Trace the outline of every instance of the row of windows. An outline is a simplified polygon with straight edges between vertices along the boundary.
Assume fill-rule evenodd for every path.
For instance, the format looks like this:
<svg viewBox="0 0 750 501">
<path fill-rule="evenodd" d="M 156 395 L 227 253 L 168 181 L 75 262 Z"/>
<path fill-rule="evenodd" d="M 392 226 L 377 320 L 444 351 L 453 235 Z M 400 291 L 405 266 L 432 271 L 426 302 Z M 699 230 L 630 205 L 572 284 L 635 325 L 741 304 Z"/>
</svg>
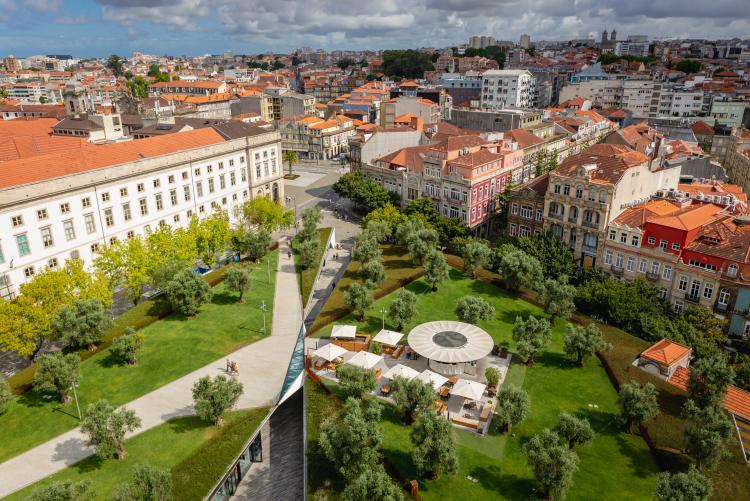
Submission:
<svg viewBox="0 0 750 501">
<path fill-rule="evenodd" d="M 533 215 L 533 207 L 525 205 L 520 205 L 520 216 L 527 219 L 532 219 Z M 519 213 L 519 205 L 516 203 L 511 203 L 511 214 L 516 215 Z M 543 217 L 543 213 L 542 209 L 536 209 L 536 221 L 541 221 Z"/>
<path fill-rule="evenodd" d="M 672 265 L 664 265 L 662 269 L 660 262 L 655 260 L 651 262 L 650 270 L 648 264 L 648 260 L 644 258 L 640 258 L 638 262 L 638 273 L 648 273 L 658 278 L 661 270 L 661 277 L 666 280 L 671 279 L 672 269 Z M 630 272 L 634 272 L 636 268 L 636 259 L 632 256 L 625 257 L 621 254 L 615 254 L 610 250 L 606 250 L 604 258 L 605 264 L 614 266 L 615 268 L 624 269 Z"/>
<path fill-rule="evenodd" d="M 607 198 L 607 190 L 605 189 L 597 190 L 591 186 L 588 190 L 587 200 L 592 201 L 606 202 Z M 555 194 L 562 194 L 566 196 L 569 196 L 571 192 L 571 185 L 567 184 L 562 185 L 558 184 L 554 184 L 553 190 Z M 584 188 L 579 185 L 575 187 L 575 197 L 580 199 L 583 198 L 583 194 Z"/>
<path fill-rule="evenodd" d="M 630 240 L 630 245 L 636 247 L 640 246 L 640 235 L 632 234 Z M 610 241 L 614 241 L 618 240 L 618 231 L 615 229 L 610 229 L 608 237 Z M 628 232 L 619 232 L 619 242 L 624 244 L 628 243 Z"/>
</svg>

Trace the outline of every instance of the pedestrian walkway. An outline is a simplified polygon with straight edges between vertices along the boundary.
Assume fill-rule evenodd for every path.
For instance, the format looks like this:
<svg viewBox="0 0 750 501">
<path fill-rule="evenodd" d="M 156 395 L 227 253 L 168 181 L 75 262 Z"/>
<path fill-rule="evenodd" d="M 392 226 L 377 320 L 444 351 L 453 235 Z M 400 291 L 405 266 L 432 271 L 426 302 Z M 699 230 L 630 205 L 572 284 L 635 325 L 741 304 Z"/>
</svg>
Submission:
<svg viewBox="0 0 750 501">
<path fill-rule="evenodd" d="M 293 260 L 287 258 L 288 244 L 286 240 L 281 242 L 277 269 L 271 335 L 228 355 L 229 359 L 236 362 L 239 368 L 239 381 L 244 385 L 244 391 L 238 403 L 238 408 L 250 408 L 274 405 L 278 399 L 290 359 L 296 343 L 302 318 L 301 299 Z M 85 438 L 78 428 L 63 434 L 20 455 L 0 464 L 0 497 L 5 496 L 67 467 L 93 454 L 93 449 L 87 446 Z M 128 437 L 137 434 L 174 418 L 194 414 L 191 386 L 202 376 L 226 375 L 226 360 L 222 358 L 129 403 L 124 406 L 133 410 L 142 419 L 142 427 Z"/>
</svg>

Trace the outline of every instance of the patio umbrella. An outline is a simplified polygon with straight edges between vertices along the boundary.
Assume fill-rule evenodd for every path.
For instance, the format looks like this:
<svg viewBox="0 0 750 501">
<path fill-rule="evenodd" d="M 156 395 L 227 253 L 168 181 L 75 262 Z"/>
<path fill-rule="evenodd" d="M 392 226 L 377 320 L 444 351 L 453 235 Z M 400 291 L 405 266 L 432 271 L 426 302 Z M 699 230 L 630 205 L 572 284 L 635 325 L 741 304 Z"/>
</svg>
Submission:
<svg viewBox="0 0 750 501">
<path fill-rule="evenodd" d="M 383 360 L 383 357 L 369 352 L 363 351 L 359 351 L 353 356 L 348 360 L 344 362 L 364 369 L 369 370 L 373 368 L 379 363 Z"/>
<path fill-rule="evenodd" d="M 473 400 L 480 400 L 486 388 L 486 385 L 474 381 L 463 379 L 458 379 L 456 383 L 451 390 L 451 394 L 461 396 Z"/>
<path fill-rule="evenodd" d="M 421 381 L 427 384 L 431 384 L 436 391 L 445 384 L 449 379 L 439 374 L 428 369 L 426 369 L 416 377 Z"/>
<path fill-rule="evenodd" d="M 419 376 L 419 372 L 407 366 L 401 364 L 397 364 L 389 369 L 383 376 L 384 378 L 392 380 L 396 377 L 402 377 L 410 380 L 415 378 Z"/>
<path fill-rule="evenodd" d="M 331 338 L 354 339 L 356 335 L 356 326 L 350 325 L 335 325 L 332 329 Z"/>
<path fill-rule="evenodd" d="M 394 331 L 383 329 L 373 338 L 373 341 L 390 346 L 396 346 L 404 334 Z"/>
<path fill-rule="evenodd" d="M 348 351 L 345 349 L 333 343 L 329 343 L 314 351 L 311 355 L 325 359 L 327 361 L 332 361 L 340 357 Z"/>
</svg>

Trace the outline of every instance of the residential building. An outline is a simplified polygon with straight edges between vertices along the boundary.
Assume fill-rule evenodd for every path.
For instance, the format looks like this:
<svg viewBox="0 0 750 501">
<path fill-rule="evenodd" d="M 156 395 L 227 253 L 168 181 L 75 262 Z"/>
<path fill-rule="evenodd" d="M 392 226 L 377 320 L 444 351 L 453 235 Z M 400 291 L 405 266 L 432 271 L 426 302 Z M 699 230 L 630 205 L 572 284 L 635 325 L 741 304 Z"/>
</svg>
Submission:
<svg viewBox="0 0 750 501">
<path fill-rule="evenodd" d="M 548 189 L 549 174 L 545 173 L 526 183 L 514 187 L 510 190 L 508 205 L 507 227 L 506 231 L 509 236 L 517 236 L 521 237 L 536 234 L 544 229 L 544 216 L 545 196 Z"/>
<path fill-rule="evenodd" d="M 403 95 L 381 103 L 380 118 L 380 125 L 383 127 L 391 127 L 398 121 L 399 117 L 403 120 L 405 114 L 414 117 L 419 117 L 425 123 L 436 123 L 440 121 L 442 117 L 441 111 L 437 103 L 421 97 L 413 96 Z"/>
<path fill-rule="evenodd" d="M 182 94 L 192 96 L 208 96 L 219 93 L 226 93 L 228 90 L 227 84 L 222 82 L 202 80 L 193 82 L 180 80 L 180 81 L 159 82 L 148 85 L 148 91 L 150 96 L 157 97 L 163 94 Z"/>
<path fill-rule="evenodd" d="M 280 124 L 279 131 L 281 135 L 283 151 L 295 151 L 301 158 L 318 159 L 333 159 L 349 152 L 349 140 L 355 133 L 354 120 L 342 115 L 337 115 L 326 120 L 318 117 L 306 117 Z"/>
<path fill-rule="evenodd" d="M 490 70 L 483 73 L 481 101 L 481 107 L 487 109 L 502 109 L 508 107 L 530 108 L 534 105 L 534 97 L 535 79 L 529 70 Z"/>
<path fill-rule="evenodd" d="M 743 120 L 747 104 L 742 101 L 735 101 L 714 99 L 711 105 L 710 116 L 714 118 L 716 123 L 737 129 L 743 125 Z"/>
<path fill-rule="evenodd" d="M 453 108 L 449 122 L 463 129 L 471 129 L 484 132 L 503 132 L 519 128 L 528 128 L 541 123 L 544 117 L 543 111 L 539 110 L 506 109 L 490 110 L 482 109 L 484 110 L 465 108 Z"/>
<path fill-rule="evenodd" d="M 724 166 L 733 183 L 739 185 L 746 193 L 750 193 L 750 132 L 746 131 L 737 131 L 730 136 L 730 141 L 727 150 L 726 160 Z"/>
</svg>

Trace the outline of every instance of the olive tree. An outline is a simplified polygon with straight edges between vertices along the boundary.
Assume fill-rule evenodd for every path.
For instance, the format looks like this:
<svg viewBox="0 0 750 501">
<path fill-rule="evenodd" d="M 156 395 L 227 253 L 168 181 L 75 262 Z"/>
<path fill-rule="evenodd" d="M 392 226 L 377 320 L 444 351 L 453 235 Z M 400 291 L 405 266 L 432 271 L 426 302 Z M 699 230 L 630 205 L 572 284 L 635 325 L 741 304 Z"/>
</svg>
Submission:
<svg viewBox="0 0 750 501">
<path fill-rule="evenodd" d="M 431 384 L 425 383 L 418 379 L 408 379 L 398 376 L 393 379 L 391 386 L 391 397 L 394 401 L 405 423 L 411 423 L 421 414 L 432 409 L 437 398 L 437 396 Z"/>
<path fill-rule="evenodd" d="M 565 353 L 576 357 L 576 362 L 579 367 L 582 367 L 585 359 L 598 352 L 611 349 L 611 344 L 605 341 L 599 328 L 593 323 L 583 326 L 569 323 L 566 328 L 566 333 L 564 337 L 564 349 Z"/>
<path fill-rule="evenodd" d="M 215 423 L 217 427 L 223 426 L 223 415 L 236 404 L 240 397 L 243 391 L 243 386 L 240 382 L 233 378 L 228 378 L 222 375 L 212 378 L 208 376 L 201 377 L 193 386 L 192 393 L 197 415 L 206 421 L 210 421 Z"/>
<path fill-rule="evenodd" d="M 38 360 L 36 372 L 34 376 L 34 389 L 41 392 L 48 393 L 57 393 L 62 404 L 66 404 L 69 399 L 68 391 L 70 390 L 73 384 L 77 384 L 80 379 L 80 360 L 77 354 L 68 354 L 64 355 L 59 352 L 44 355 Z"/>
<path fill-rule="evenodd" d="M 513 338 L 516 343 L 518 354 L 525 359 L 525 363 L 530 366 L 534 366 L 536 354 L 550 343 L 552 336 L 549 322 L 546 319 L 530 316 L 525 320 L 521 317 L 516 317 L 513 329 Z"/>
<path fill-rule="evenodd" d="M 491 320 L 494 316 L 495 310 L 493 306 L 483 299 L 475 296 L 464 296 L 458 300 L 456 304 L 455 313 L 460 320 L 464 322 L 470 323 L 475 325 L 481 321 Z"/>
<path fill-rule="evenodd" d="M 61 339 L 64 346 L 71 348 L 86 347 L 90 350 L 94 350 L 96 344 L 100 342 L 104 333 L 112 324 L 111 318 L 100 301 L 96 299 L 80 299 L 61 308 L 52 320 L 52 327 L 56 336 Z"/>
<path fill-rule="evenodd" d="M 74 483 L 68 479 L 64 481 L 56 481 L 44 486 L 36 488 L 29 497 L 29 501 L 88 501 L 92 500 L 96 497 L 96 493 L 91 489 L 91 485 L 89 481 L 82 481 Z"/>
<path fill-rule="evenodd" d="M 431 286 L 433 292 L 438 290 L 438 285 L 449 278 L 449 267 L 442 252 L 434 250 L 425 257 L 423 265 L 425 270 L 424 277 L 424 281 Z"/>
<path fill-rule="evenodd" d="M 518 424 L 527 418 L 530 412 L 530 400 L 526 390 L 512 386 L 506 386 L 499 391 L 497 395 L 497 406 L 495 412 L 495 419 L 505 433 L 510 432 L 513 425 Z"/>
<path fill-rule="evenodd" d="M 566 412 L 560 414 L 558 423 L 554 430 L 567 444 L 570 449 L 573 449 L 576 445 L 580 445 L 591 441 L 594 437 L 594 432 L 588 420 L 583 418 L 578 418 Z"/>
<path fill-rule="evenodd" d="M 341 364 L 336 369 L 336 375 L 339 381 L 341 392 L 344 399 L 351 397 L 359 399 L 368 393 L 372 392 L 376 386 L 376 381 L 374 371 L 363 369 L 359 367 L 347 364 Z"/>
<path fill-rule="evenodd" d="M 124 448 L 125 433 L 138 429 L 141 425 L 141 420 L 133 410 L 124 408 L 116 409 L 108 404 L 107 400 L 103 399 L 88 406 L 81 420 L 81 429 L 88 437 L 89 444 L 95 447 L 97 456 L 103 459 L 109 459 L 113 457 L 124 459 L 126 455 Z"/>
<path fill-rule="evenodd" d="M 657 415 L 659 411 L 656 387 L 651 383 L 646 383 L 643 387 L 636 381 L 632 381 L 624 384 L 620 387 L 618 400 L 622 416 L 625 420 L 624 425 L 626 430 L 631 431 L 633 425 L 639 426 L 644 422 L 651 419 Z"/>
<path fill-rule="evenodd" d="M 403 497 L 402 490 L 393 480 L 385 470 L 382 464 L 377 464 L 370 468 L 365 470 L 353 480 L 348 483 L 342 494 L 343 501 L 402 501 Z"/>
<path fill-rule="evenodd" d="M 533 436 L 530 440 L 523 445 L 523 451 L 536 478 L 543 488 L 543 497 L 547 499 L 563 499 L 566 491 L 572 482 L 573 475 L 577 469 L 579 461 L 576 453 L 560 443 L 560 439 L 556 432 L 545 429 L 541 434 Z"/>
<path fill-rule="evenodd" d="M 410 435 L 413 444 L 412 461 L 418 472 L 432 479 L 438 478 L 441 472 L 454 473 L 458 470 L 458 459 L 454 439 L 452 424 L 447 420 L 433 412 L 423 412 L 413 425 Z"/>
<path fill-rule="evenodd" d="M 317 264 L 321 251 L 321 247 L 322 245 L 319 239 L 311 238 L 300 242 L 298 248 L 300 264 L 303 269 L 307 269 Z"/>
<path fill-rule="evenodd" d="M 115 339 L 110 349 L 111 353 L 117 358 L 126 362 L 130 365 L 136 365 L 137 361 L 137 353 L 141 348 L 145 339 L 145 337 L 142 331 L 136 331 L 132 328 L 128 327 L 123 335 L 120 336 Z"/>
<path fill-rule="evenodd" d="M 722 401 L 728 386 L 734 382 L 734 371 L 725 355 L 719 351 L 715 350 L 697 360 L 691 364 L 690 376 L 688 382 L 688 390 L 690 397 L 698 406 L 703 407 L 709 406 Z"/>
<path fill-rule="evenodd" d="M 692 464 L 686 472 L 675 473 L 663 472 L 658 475 L 656 489 L 656 498 L 660 501 L 707 501 L 711 498 L 712 490 L 712 485 L 709 479 L 698 471 Z"/>
<path fill-rule="evenodd" d="M 374 234 L 365 231 L 356 237 L 355 242 L 355 246 L 352 255 L 353 259 L 362 263 L 381 257 L 380 247 Z"/>
<path fill-rule="evenodd" d="M 573 285 L 568 284 L 566 275 L 557 280 L 551 278 L 545 279 L 540 288 L 539 300 L 544 304 L 544 309 L 550 316 L 550 321 L 553 325 L 556 318 L 568 319 L 575 308 L 574 300 L 576 289 Z"/>
<path fill-rule="evenodd" d="M 417 298 L 414 293 L 406 289 L 400 289 L 395 298 L 390 304 L 388 308 L 388 314 L 390 319 L 396 326 L 396 330 L 400 331 L 404 326 L 410 322 L 417 312 L 416 306 Z"/>
<path fill-rule="evenodd" d="M 725 440 L 731 435 L 733 428 L 732 421 L 719 403 L 700 408 L 693 400 L 688 400 L 684 406 L 682 412 L 683 417 L 688 420 L 684 435 L 685 446 L 688 453 L 695 461 L 698 467 L 712 469 L 727 455 Z"/>
<path fill-rule="evenodd" d="M 115 492 L 111 499 L 113 501 L 167 501 L 171 499 L 172 483 L 170 470 L 158 468 L 149 464 L 138 464 L 133 469 L 130 480 L 120 486 Z"/>
<path fill-rule="evenodd" d="M 358 321 L 363 322 L 366 310 L 373 304 L 373 298 L 369 289 L 364 285 L 357 283 L 352 283 L 344 293 L 344 299 L 346 304 L 353 312 Z"/>
<path fill-rule="evenodd" d="M 193 316 L 197 314 L 201 305 L 211 300 L 212 296 L 212 290 L 203 278 L 189 269 L 183 269 L 174 276 L 165 286 L 165 294 L 171 306 L 174 311 L 186 316 Z"/>
<path fill-rule="evenodd" d="M 461 258 L 462 256 L 465 271 L 473 277 L 476 277 L 476 272 L 479 268 L 483 267 L 489 258 L 490 250 L 486 243 L 474 240 L 470 240 L 461 248 Z"/>
<path fill-rule="evenodd" d="M 363 263 L 359 270 L 359 276 L 364 282 L 365 286 L 371 289 L 375 289 L 381 285 L 385 281 L 386 275 L 385 270 L 379 258 L 374 258 Z"/>
<path fill-rule="evenodd" d="M 229 288 L 239 293 L 238 303 L 244 303 L 244 298 L 243 298 L 245 291 L 249 288 L 251 279 L 247 269 L 236 266 L 228 269 L 224 276 L 225 282 Z"/>
</svg>

